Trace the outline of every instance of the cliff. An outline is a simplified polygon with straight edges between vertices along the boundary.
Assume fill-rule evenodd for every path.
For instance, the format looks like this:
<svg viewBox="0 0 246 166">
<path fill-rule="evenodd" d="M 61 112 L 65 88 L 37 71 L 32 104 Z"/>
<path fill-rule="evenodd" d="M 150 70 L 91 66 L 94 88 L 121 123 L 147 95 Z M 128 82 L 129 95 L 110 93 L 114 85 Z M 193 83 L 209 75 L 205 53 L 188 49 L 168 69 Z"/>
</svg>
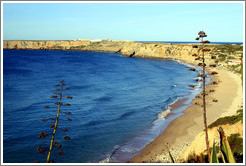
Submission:
<svg viewBox="0 0 246 166">
<path fill-rule="evenodd" d="M 182 161 L 187 161 L 190 155 L 196 154 L 197 155 L 206 154 L 206 146 L 205 139 L 205 134 L 204 132 L 200 132 L 195 138 L 191 144 L 186 150 L 180 157 L 179 160 Z M 243 138 L 243 124 L 240 122 L 238 122 L 238 123 L 230 125 L 231 124 L 221 125 L 227 137 L 231 136 L 233 134 L 239 134 L 239 138 Z M 213 127 L 213 128 L 208 130 L 209 141 L 211 145 L 213 143 L 219 144 L 220 140 L 220 137 L 218 131 L 217 132 L 218 127 Z"/>
<path fill-rule="evenodd" d="M 113 41 L 109 41 L 91 42 L 90 40 L 74 41 L 43 41 L 24 41 L 18 40 L 20 41 L 3 41 L 3 49 L 46 49 L 67 50 L 90 51 L 102 52 L 119 53 L 124 56 L 131 57 L 139 57 L 165 59 L 171 59 L 184 60 L 190 62 L 194 62 L 196 57 L 191 55 L 195 54 L 194 53 L 198 54 L 198 49 L 191 47 L 195 44 L 179 44 L 157 43 L 151 43 L 119 41 L 117 42 Z M 208 61 L 207 61 L 209 65 L 215 62 L 210 60 L 211 58 L 207 57 Z"/>
<path fill-rule="evenodd" d="M 48 41 L 42 40 L 38 41 L 34 40 L 5 40 L 7 41 L 3 41 L 3 48 L 6 49 L 70 49 L 70 47 L 75 46 L 86 46 L 91 44 L 90 40 L 86 40 L 80 41 L 81 40 L 76 41 L 68 40 L 46 40 Z"/>
</svg>

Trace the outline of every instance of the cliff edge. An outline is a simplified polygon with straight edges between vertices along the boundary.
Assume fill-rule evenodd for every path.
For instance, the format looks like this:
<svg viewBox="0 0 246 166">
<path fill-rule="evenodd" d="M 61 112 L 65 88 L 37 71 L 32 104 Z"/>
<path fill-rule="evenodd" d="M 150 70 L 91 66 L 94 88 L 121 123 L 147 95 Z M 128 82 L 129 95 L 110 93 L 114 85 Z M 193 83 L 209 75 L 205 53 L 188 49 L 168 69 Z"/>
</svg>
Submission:
<svg viewBox="0 0 246 166">
<path fill-rule="evenodd" d="M 119 41 L 121 42 L 109 41 L 92 42 L 89 40 L 81 40 L 76 41 L 68 40 L 41 41 L 21 40 L 11 40 L 3 42 L 3 49 L 31 49 L 54 50 L 70 50 L 85 51 L 106 52 L 115 53 L 119 53 L 127 57 L 142 57 L 147 58 L 170 59 L 183 60 L 193 63 L 196 57 L 194 54 L 198 54 L 198 48 L 193 48 L 193 44 L 181 44 L 159 43 L 135 42 Z M 208 65 L 213 63 L 208 56 Z"/>
</svg>

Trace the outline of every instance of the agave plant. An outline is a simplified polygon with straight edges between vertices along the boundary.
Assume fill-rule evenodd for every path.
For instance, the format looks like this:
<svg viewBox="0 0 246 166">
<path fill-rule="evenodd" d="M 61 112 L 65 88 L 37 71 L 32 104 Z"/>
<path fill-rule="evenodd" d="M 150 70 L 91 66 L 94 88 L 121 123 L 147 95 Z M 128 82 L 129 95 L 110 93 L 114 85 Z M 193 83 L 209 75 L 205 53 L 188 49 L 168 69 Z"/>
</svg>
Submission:
<svg viewBox="0 0 246 166">
<path fill-rule="evenodd" d="M 222 154 L 222 159 L 224 163 L 236 163 L 235 159 L 234 158 L 233 153 L 230 147 L 229 143 L 225 134 L 222 127 L 219 127 L 218 130 L 220 137 L 220 147 Z M 215 143 L 213 143 L 213 147 L 211 153 L 211 157 L 212 157 L 210 162 L 213 163 L 219 163 L 219 160 L 217 156 L 217 151 L 215 147 Z"/>
<path fill-rule="evenodd" d="M 166 143 L 166 147 L 170 158 L 173 164 L 174 162 L 175 164 L 175 161 L 168 147 L 168 143 Z"/>
</svg>

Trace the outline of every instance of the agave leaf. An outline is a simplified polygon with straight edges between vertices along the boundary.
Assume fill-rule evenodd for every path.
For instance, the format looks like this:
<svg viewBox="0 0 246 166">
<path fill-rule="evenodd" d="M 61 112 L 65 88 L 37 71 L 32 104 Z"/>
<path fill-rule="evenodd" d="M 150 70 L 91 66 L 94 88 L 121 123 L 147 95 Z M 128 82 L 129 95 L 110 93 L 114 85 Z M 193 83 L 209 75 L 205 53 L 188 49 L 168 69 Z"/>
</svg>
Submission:
<svg viewBox="0 0 246 166">
<path fill-rule="evenodd" d="M 227 163 L 226 162 L 223 152 L 221 156 L 222 156 L 222 159 L 223 163 Z"/>
<path fill-rule="evenodd" d="M 167 149 L 172 162 L 173 163 L 175 163 L 174 159 L 169 150 L 170 149 Z"/>
<path fill-rule="evenodd" d="M 225 135 L 225 134 L 222 128 L 220 126 L 218 130 L 219 131 L 221 142 L 221 148 L 222 152 L 225 156 L 225 160 L 227 160 L 227 162 L 232 163 L 236 163 L 236 161 L 235 160 L 232 152 L 228 141 L 226 136 Z"/>
<path fill-rule="evenodd" d="M 215 145 L 215 143 L 213 143 L 213 147 L 211 153 L 211 159 L 210 163 L 219 163 L 218 156 L 217 158 L 217 153 Z"/>
</svg>

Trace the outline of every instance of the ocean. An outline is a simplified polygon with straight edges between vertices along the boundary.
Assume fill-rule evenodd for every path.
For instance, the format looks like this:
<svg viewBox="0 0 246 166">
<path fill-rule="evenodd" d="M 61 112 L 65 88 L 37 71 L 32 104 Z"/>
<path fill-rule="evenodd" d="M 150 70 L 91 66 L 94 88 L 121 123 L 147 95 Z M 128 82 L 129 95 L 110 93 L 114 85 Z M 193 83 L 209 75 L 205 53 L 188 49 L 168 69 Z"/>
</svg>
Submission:
<svg viewBox="0 0 246 166">
<path fill-rule="evenodd" d="M 58 100 L 50 98 L 57 89 L 56 84 L 63 79 L 69 89 L 64 95 L 69 95 L 74 98 L 70 100 L 64 98 L 64 102 L 68 102 L 72 105 L 69 107 L 61 107 L 61 112 L 69 111 L 73 114 L 69 115 L 61 113 L 58 125 L 59 128 L 68 128 L 67 133 L 58 129 L 54 140 L 63 146 L 61 149 L 53 148 L 51 158 L 57 163 L 82 163 L 113 162 L 125 162 L 135 155 L 156 137 L 163 132 L 169 123 L 174 119 L 182 115 L 183 108 L 174 112 L 172 116 L 165 117 L 170 111 L 168 106 L 179 99 L 190 97 L 186 104 L 186 108 L 194 96 L 202 91 L 199 88 L 195 90 L 189 87 L 188 84 L 199 84 L 194 81 L 199 71 L 193 72 L 188 70 L 190 66 L 171 60 L 161 60 L 123 57 L 119 54 L 98 52 L 66 51 L 34 50 L 3 50 L 3 163 L 32 163 L 35 161 L 46 162 L 47 153 L 42 154 L 37 152 L 38 145 L 44 148 L 49 147 L 53 129 L 49 126 L 54 125 L 54 121 L 43 122 L 42 119 L 56 118 L 56 113 L 57 105 L 53 104 Z M 40 132 L 45 132 L 49 135 L 44 139 L 38 139 Z M 64 151 L 66 155 L 62 156 L 58 155 L 58 151 Z M 63 136 L 69 136 L 72 140 L 64 140 Z M 47 104 L 52 109 L 44 109 Z M 67 118 L 73 120 L 68 122 Z"/>
</svg>

